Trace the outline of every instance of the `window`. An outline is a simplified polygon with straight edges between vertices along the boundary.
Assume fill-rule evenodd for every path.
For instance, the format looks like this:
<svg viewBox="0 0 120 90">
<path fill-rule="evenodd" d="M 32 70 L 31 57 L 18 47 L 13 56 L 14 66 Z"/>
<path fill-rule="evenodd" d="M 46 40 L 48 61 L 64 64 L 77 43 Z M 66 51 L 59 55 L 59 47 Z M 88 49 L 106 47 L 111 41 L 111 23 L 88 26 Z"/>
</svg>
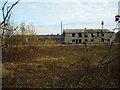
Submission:
<svg viewBox="0 0 120 90">
<path fill-rule="evenodd" d="M 75 39 L 73 39 L 72 42 L 75 42 Z"/>
<path fill-rule="evenodd" d="M 83 40 L 79 39 L 79 43 L 82 43 L 82 41 Z"/>
<path fill-rule="evenodd" d="M 104 39 L 102 37 L 101 42 L 104 42 Z"/>
<path fill-rule="evenodd" d="M 87 38 L 86 40 L 85 38 L 85 42 L 88 42 Z"/>
<path fill-rule="evenodd" d="M 83 36 L 88 37 L 88 34 L 86 33 L 83 34 L 85 35 Z"/>
<path fill-rule="evenodd" d="M 102 33 L 101 36 L 104 36 L 104 33 Z"/>
<path fill-rule="evenodd" d="M 109 42 L 110 42 L 110 39 L 106 40 Z"/>
<path fill-rule="evenodd" d="M 92 40 L 91 38 L 91 42 L 94 42 L 93 38 Z"/>
<path fill-rule="evenodd" d="M 76 44 L 78 44 L 78 39 L 76 39 Z"/>
<path fill-rule="evenodd" d="M 82 37 L 82 33 L 78 33 L 78 36 L 81 37 Z"/>
<path fill-rule="evenodd" d="M 99 37 L 99 33 L 97 33 L 97 37 Z"/>
<path fill-rule="evenodd" d="M 91 37 L 94 38 L 93 32 L 92 34 L 91 32 Z"/>
<path fill-rule="evenodd" d="M 63 37 L 65 37 L 65 32 L 63 32 Z"/>
<path fill-rule="evenodd" d="M 72 33 L 72 37 L 75 37 L 75 33 Z"/>
</svg>

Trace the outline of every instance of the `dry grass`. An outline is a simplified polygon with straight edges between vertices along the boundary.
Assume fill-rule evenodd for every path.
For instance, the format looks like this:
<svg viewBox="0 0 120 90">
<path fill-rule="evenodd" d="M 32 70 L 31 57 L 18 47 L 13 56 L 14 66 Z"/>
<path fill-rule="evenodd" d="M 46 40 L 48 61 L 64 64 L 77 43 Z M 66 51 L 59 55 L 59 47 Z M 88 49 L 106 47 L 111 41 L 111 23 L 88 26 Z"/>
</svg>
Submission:
<svg viewBox="0 0 120 90">
<path fill-rule="evenodd" d="M 98 63 L 104 56 L 106 54 L 109 47 L 107 45 L 93 46 L 89 45 L 87 49 L 83 46 L 41 46 L 33 47 L 35 46 L 20 48 L 10 48 L 6 50 L 3 51 L 3 61 L 5 69 L 10 71 L 14 71 L 13 77 L 4 77 L 3 80 L 3 87 L 25 87 L 34 88 L 32 87 L 39 88 L 50 88 L 63 87 L 61 88 L 71 87 L 75 86 L 75 83 L 78 77 L 79 76 L 84 73 L 91 68 L 98 64 Z M 85 87 L 117 87 L 116 81 L 117 83 L 117 78 L 111 74 L 108 76 L 111 78 L 106 78 L 108 77 L 107 70 L 108 66 L 105 66 L 105 70 L 103 66 L 103 68 L 98 70 L 94 73 L 87 76 L 82 81 L 81 79 L 80 85 L 82 88 Z M 112 47 L 112 51 L 105 60 L 109 60 L 112 56 L 113 59 L 116 55 L 117 46 Z M 113 67 L 117 64 L 115 62 L 112 67 Z M 102 78 L 101 76 L 102 74 Z"/>
</svg>

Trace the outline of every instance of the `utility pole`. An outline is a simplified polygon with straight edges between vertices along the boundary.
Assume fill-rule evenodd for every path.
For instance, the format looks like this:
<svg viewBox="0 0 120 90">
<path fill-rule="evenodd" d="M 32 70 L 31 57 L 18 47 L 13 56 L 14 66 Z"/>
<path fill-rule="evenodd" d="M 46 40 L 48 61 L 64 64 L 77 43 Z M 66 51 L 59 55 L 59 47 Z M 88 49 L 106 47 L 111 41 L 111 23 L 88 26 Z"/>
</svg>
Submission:
<svg viewBox="0 0 120 90">
<path fill-rule="evenodd" d="M 118 35 L 117 37 L 118 37 L 119 40 L 120 25 L 120 0 L 118 3 L 118 15 L 115 16 L 115 22 L 117 22 L 118 26 L 118 33 L 117 31 Z M 118 58 L 118 61 L 117 61 L 116 65 L 117 73 L 118 85 L 120 84 L 120 77 L 119 79 L 120 73 L 119 71 L 120 67 L 120 58 Z M 118 39 L 118 57 L 119 57 L 120 54 L 120 50 L 119 52 L 120 48 L 120 42 Z M 118 87 L 119 89 L 120 87 L 120 86 Z"/>
<path fill-rule="evenodd" d="M 118 33 L 120 30 L 120 0 L 118 3 L 118 17 L 119 15 L 118 19 L 119 17 L 118 24 Z"/>
<path fill-rule="evenodd" d="M 62 36 L 62 30 L 63 26 L 62 25 L 62 20 L 61 22 L 61 45 L 62 43 L 62 39 L 63 41 Z"/>
<path fill-rule="evenodd" d="M 119 17 L 118 24 L 118 32 L 120 32 L 120 0 L 118 3 L 118 13 Z M 120 67 L 120 59 L 119 57 L 118 64 L 117 70 L 118 68 L 117 72 L 118 70 L 118 86 L 120 83 L 120 77 L 119 79 L 120 73 L 119 71 Z M 120 50 L 120 41 L 119 43 L 118 50 L 120 56 L 119 48 Z M 118 87 L 119 89 L 120 87 L 120 86 Z"/>
<path fill-rule="evenodd" d="M 103 32 L 103 27 L 104 23 L 103 20 L 101 24 L 102 26 L 102 30 Z"/>
<path fill-rule="evenodd" d="M 62 20 L 61 23 L 61 36 L 62 34 L 62 26 L 63 28 L 62 24 Z"/>
<path fill-rule="evenodd" d="M 2 90 L 2 35 L 0 33 L 0 89 Z"/>
</svg>

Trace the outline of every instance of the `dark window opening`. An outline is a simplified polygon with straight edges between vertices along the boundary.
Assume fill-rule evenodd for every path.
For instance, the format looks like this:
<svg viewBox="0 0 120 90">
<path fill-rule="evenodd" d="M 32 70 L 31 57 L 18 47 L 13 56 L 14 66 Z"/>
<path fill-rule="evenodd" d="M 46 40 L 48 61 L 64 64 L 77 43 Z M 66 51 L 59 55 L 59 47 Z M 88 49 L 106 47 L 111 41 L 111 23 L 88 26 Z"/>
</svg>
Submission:
<svg viewBox="0 0 120 90">
<path fill-rule="evenodd" d="M 88 42 L 87 38 L 86 40 L 85 38 L 85 42 Z"/>
<path fill-rule="evenodd" d="M 104 42 L 104 39 L 102 37 L 101 42 Z"/>
<path fill-rule="evenodd" d="M 78 44 L 78 39 L 76 39 L 76 44 Z"/>
<path fill-rule="evenodd" d="M 83 34 L 85 35 L 83 36 L 88 37 L 88 34 L 86 33 Z"/>
<path fill-rule="evenodd" d="M 79 43 L 82 43 L 82 41 L 83 40 L 79 39 Z"/>
<path fill-rule="evenodd" d="M 94 42 L 93 38 L 92 40 L 91 38 L 91 42 Z"/>
<path fill-rule="evenodd" d="M 72 37 L 75 37 L 75 33 L 72 33 Z"/>
<path fill-rule="evenodd" d="M 78 36 L 81 37 L 82 37 L 82 33 L 78 33 Z"/>
<path fill-rule="evenodd" d="M 99 37 L 99 33 L 97 33 L 97 37 Z"/>
<path fill-rule="evenodd" d="M 65 37 L 65 32 L 63 32 L 63 37 Z"/>
<path fill-rule="evenodd" d="M 91 32 L 91 37 L 94 38 L 93 32 L 92 34 Z"/>
<path fill-rule="evenodd" d="M 102 33 L 101 36 L 104 36 L 104 33 Z"/>
<path fill-rule="evenodd" d="M 108 39 L 108 42 L 110 42 L 110 39 Z"/>
<path fill-rule="evenodd" d="M 75 42 L 75 39 L 73 39 L 72 42 Z"/>
</svg>

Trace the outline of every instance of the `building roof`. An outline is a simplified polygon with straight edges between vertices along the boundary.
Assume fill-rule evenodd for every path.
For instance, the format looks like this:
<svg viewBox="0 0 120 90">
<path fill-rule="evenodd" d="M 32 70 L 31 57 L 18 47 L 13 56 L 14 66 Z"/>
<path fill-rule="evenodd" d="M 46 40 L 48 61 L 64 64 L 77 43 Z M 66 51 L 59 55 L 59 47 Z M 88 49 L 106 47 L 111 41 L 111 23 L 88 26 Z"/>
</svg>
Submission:
<svg viewBox="0 0 120 90">
<path fill-rule="evenodd" d="M 44 39 L 52 38 L 56 39 L 60 39 L 61 37 L 61 35 L 37 35 L 39 38 Z"/>
<path fill-rule="evenodd" d="M 104 30 L 98 29 L 64 29 L 62 30 L 66 33 L 77 33 L 82 32 L 93 33 L 102 32 L 111 33 L 115 33 L 107 29 L 102 29 Z"/>
<path fill-rule="evenodd" d="M 116 36 L 120 36 L 120 32 L 119 30 L 116 34 Z"/>
</svg>

